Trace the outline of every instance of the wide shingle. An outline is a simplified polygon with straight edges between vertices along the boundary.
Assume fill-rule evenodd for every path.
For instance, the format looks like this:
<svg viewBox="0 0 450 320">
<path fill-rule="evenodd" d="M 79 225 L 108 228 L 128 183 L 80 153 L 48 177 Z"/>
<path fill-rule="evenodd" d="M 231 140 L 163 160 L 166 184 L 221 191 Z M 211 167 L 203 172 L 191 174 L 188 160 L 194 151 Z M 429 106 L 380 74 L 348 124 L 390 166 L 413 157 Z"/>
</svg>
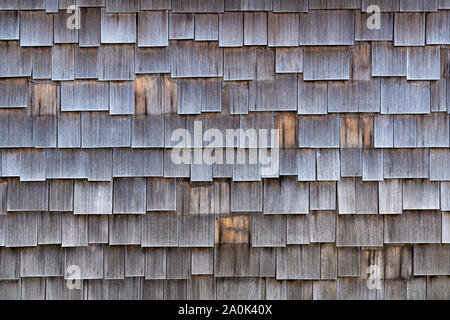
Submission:
<svg viewBox="0 0 450 320">
<path fill-rule="evenodd" d="M 340 120 L 339 116 L 333 115 L 329 115 L 327 116 L 311 116 L 299 117 L 299 147 L 304 148 L 339 148 L 340 126 Z"/>
<path fill-rule="evenodd" d="M 415 48 L 408 48 L 407 53 L 407 80 L 439 80 L 441 72 L 440 63 L 441 60 L 440 55 L 440 47 L 419 47 Z"/>
<path fill-rule="evenodd" d="M 385 217 L 384 226 L 384 243 L 441 243 L 441 217 L 438 211 L 406 211 L 399 215 L 391 215 Z"/>
<path fill-rule="evenodd" d="M 395 78 L 381 79 L 381 114 L 424 114 L 430 112 L 430 83 L 426 81 L 407 81 L 403 79 Z"/>
<path fill-rule="evenodd" d="M 35 248 L 20 249 L 20 257 L 22 262 L 20 270 L 20 275 L 23 277 L 41 277 L 50 276 L 57 277 L 63 275 L 63 249 L 58 246 L 39 246 Z"/>
<path fill-rule="evenodd" d="M 215 14 L 196 14 L 195 17 L 195 37 L 194 37 L 196 41 L 216 41 L 219 39 L 218 32 L 219 20 L 219 16 Z"/>
<path fill-rule="evenodd" d="M 134 80 L 135 75 L 134 72 L 135 68 L 134 63 L 135 47 L 132 45 L 118 45 L 112 44 L 110 45 L 102 45 L 99 50 L 98 76 L 100 80 Z"/>
<path fill-rule="evenodd" d="M 113 206 L 113 212 L 120 214 L 145 214 L 146 210 L 146 180 L 143 178 L 132 178 L 130 179 L 124 178 L 120 179 L 115 179 L 114 183 Z"/>
<path fill-rule="evenodd" d="M 320 245 L 316 244 L 309 245 L 298 245 L 288 246 L 284 248 L 277 248 L 277 274 L 276 276 L 277 280 L 311 279 L 320 279 Z"/>
<path fill-rule="evenodd" d="M 168 45 L 168 27 L 169 25 L 168 20 L 168 16 L 167 12 L 163 11 L 151 11 L 147 12 L 140 12 L 138 16 L 138 47 L 160 47 Z"/>
<path fill-rule="evenodd" d="M 61 44 L 52 46 L 52 80 L 57 81 L 74 80 L 74 46 L 71 44 Z"/>
<path fill-rule="evenodd" d="M 6 217 L 6 222 L 5 247 L 37 247 L 37 223 L 38 213 L 34 212 L 14 212 L 16 213 L 11 213 Z M 24 263 L 23 266 L 27 266 Z"/>
<path fill-rule="evenodd" d="M 170 41 L 170 48 L 171 74 L 173 78 L 192 77 L 220 77 L 223 73 L 223 57 L 216 42 L 204 42 L 182 41 Z M 208 64 L 198 64 L 197 61 L 208 61 Z"/>
<path fill-rule="evenodd" d="M 403 182 L 403 210 L 431 210 L 440 208 L 439 199 L 439 184 L 436 182 L 430 182 L 418 180 L 408 180 Z"/>
<path fill-rule="evenodd" d="M 106 113 L 82 113 L 81 119 L 82 127 L 82 147 L 87 148 L 123 147 L 129 147 L 131 142 L 131 119 L 126 116 L 111 116 Z"/>
<path fill-rule="evenodd" d="M 101 43 L 136 43 L 136 14 L 125 14 L 117 13 L 111 14 L 105 13 L 105 9 L 102 9 L 101 14 Z"/>
<path fill-rule="evenodd" d="M 384 166 L 384 177 L 389 179 L 392 178 L 428 178 L 429 174 L 429 155 L 428 150 L 422 149 L 396 149 L 392 150 L 384 150 L 383 154 Z"/>
<path fill-rule="evenodd" d="M 71 14 L 65 11 L 58 11 L 54 16 L 54 43 L 78 43 L 78 30 L 75 28 L 72 29 L 67 27 L 69 21 L 71 16 Z"/>
<path fill-rule="evenodd" d="M 12 179 L 8 181 L 8 196 L 7 205 L 8 211 L 46 211 L 48 208 L 48 182 L 20 182 L 16 179 Z"/>
<path fill-rule="evenodd" d="M 383 245 L 383 217 L 376 215 L 340 215 L 337 219 L 337 246 L 352 247 L 358 247 L 363 246 L 368 247 L 373 246 L 377 247 Z"/>
<path fill-rule="evenodd" d="M 450 162 L 450 153 L 448 149 L 432 149 L 430 152 L 430 181 L 450 181 L 450 173 L 449 175 L 450 170 L 449 166 Z"/>
<path fill-rule="evenodd" d="M 174 12 L 188 12 L 211 13 L 219 13 L 224 11 L 224 0 L 213 0 L 206 2 L 199 0 L 174 0 L 171 7 Z"/>
<path fill-rule="evenodd" d="M 88 182 L 80 180 L 76 180 L 74 187 L 74 214 L 112 214 L 112 184 L 104 182 Z"/>
<path fill-rule="evenodd" d="M 313 10 L 305 14 L 300 14 L 300 37 L 299 44 L 302 45 L 314 46 L 319 45 L 354 45 L 354 13 L 350 10 L 341 10 L 337 11 L 325 10 Z"/>
<path fill-rule="evenodd" d="M 264 214 L 303 214 L 308 213 L 309 209 L 308 207 L 309 189 L 307 183 L 298 182 L 294 177 L 283 177 L 277 181 L 273 181 L 270 179 L 264 181 Z"/>
<path fill-rule="evenodd" d="M 268 20 L 268 46 L 284 47 L 284 46 L 288 47 L 297 46 L 299 39 L 299 14 L 275 14 L 269 13 Z"/>
<path fill-rule="evenodd" d="M 330 47 L 325 50 L 321 48 L 308 47 L 304 49 L 303 68 L 303 78 L 305 81 L 328 80 L 350 80 L 350 53 L 348 49 L 344 47 Z"/>
<path fill-rule="evenodd" d="M 136 49 L 135 66 L 135 74 L 156 73 L 170 73 L 169 47 L 155 48 L 140 48 L 142 47 Z"/>
</svg>

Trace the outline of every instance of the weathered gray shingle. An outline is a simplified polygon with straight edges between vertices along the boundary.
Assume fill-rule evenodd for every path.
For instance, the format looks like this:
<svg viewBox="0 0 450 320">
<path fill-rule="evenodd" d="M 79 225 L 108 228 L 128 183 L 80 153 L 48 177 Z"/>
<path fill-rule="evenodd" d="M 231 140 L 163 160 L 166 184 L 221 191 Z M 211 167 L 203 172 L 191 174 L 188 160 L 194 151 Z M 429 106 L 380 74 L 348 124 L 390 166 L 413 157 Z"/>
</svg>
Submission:
<svg viewBox="0 0 450 320">
<path fill-rule="evenodd" d="M 146 177 L 163 176 L 163 155 L 160 149 L 133 150 L 129 149 L 116 149 L 113 153 L 113 177 Z M 129 166 L 131 162 L 133 165 Z"/>
<path fill-rule="evenodd" d="M 267 12 L 244 12 L 244 45 L 268 45 L 268 33 Z"/>
<path fill-rule="evenodd" d="M 71 14 L 64 11 L 58 11 L 54 16 L 54 43 L 78 43 L 78 30 L 75 28 L 71 29 L 66 26 L 71 17 Z"/>
<path fill-rule="evenodd" d="M 436 182 L 431 182 L 419 180 L 405 180 L 403 183 L 403 210 L 411 210 L 415 209 L 420 210 L 427 210 L 438 209 L 440 208 L 439 199 L 439 184 Z"/>
<path fill-rule="evenodd" d="M 125 147 L 129 147 L 131 142 L 131 119 L 126 116 L 111 116 L 106 113 L 82 113 L 81 120 L 82 126 L 82 147 L 87 148 Z"/>
<path fill-rule="evenodd" d="M 8 196 L 7 205 L 8 211 L 46 211 L 48 208 L 48 182 L 20 182 L 16 179 L 9 179 L 8 182 Z"/>
<path fill-rule="evenodd" d="M 52 46 L 52 80 L 57 81 L 74 80 L 74 46 L 71 44 L 61 44 Z"/>
<path fill-rule="evenodd" d="M 82 17 L 81 21 L 79 33 L 79 47 L 96 47 L 100 46 L 101 38 L 101 8 L 81 8 L 81 12 L 84 19 Z"/>
<path fill-rule="evenodd" d="M 97 80 L 78 80 L 80 81 L 68 82 L 63 82 L 61 86 L 61 111 L 108 111 L 110 103 L 110 88 L 109 83 L 96 81 Z"/>
<path fill-rule="evenodd" d="M 441 243 L 441 217 L 438 211 L 405 211 L 400 215 L 394 215 L 386 216 L 384 222 L 384 243 Z"/>
<path fill-rule="evenodd" d="M 136 0 L 125 0 L 118 2 L 114 0 L 105 0 L 106 2 L 106 12 L 117 12 L 126 13 L 137 12 L 139 9 L 140 5 L 140 1 Z"/>
<path fill-rule="evenodd" d="M 429 155 L 428 150 L 422 149 L 395 149 L 391 150 L 383 150 L 384 170 L 384 177 L 389 179 L 392 178 L 428 178 L 429 174 Z"/>
<path fill-rule="evenodd" d="M 340 126 L 340 120 L 339 116 L 333 115 L 329 115 L 327 116 L 305 116 L 299 117 L 299 147 L 304 148 L 339 148 Z"/>
<path fill-rule="evenodd" d="M 37 247 L 37 223 L 38 213 L 34 212 L 16 212 L 14 213 L 10 213 L 6 218 L 6 224 L 5 247 Z"/>
<path fill-rule="evenodd" d="M 19 12 L 17 11 L 4 11 L 0 13 L 0 27 L 1 25 L 0 32 L 0 39 L 3 40 L 19 40 Z"/>
<path fill-rule="evenodd" d="M 388 42 L 377 42 L 372 44 L 372 76 L 407 76 L 407 49 L 400 47 L 394 47 L 392 43 Z"/>
<path fill-rule="evenodd" d="M 155 212 L 148 212 L 142 219 L 142 238 L 141 242 L 143 247 L 167 247 L 178 246 L 178 218 L 176 213 L 172 212 L 159 213 Z"/>
<path fill-rule="evenodd" d="M 384 27 L 377 29 L 372 27 L 369 20 L 373 13 L 366 13 L 355 11 L 355 41 L 393 41 L 394 13 L 380 13 L 380 25 Z M 371 28 L 367 27 L 371 25 Z"/>
<path fill-rule="evenodd" d="M 199 0 L 174 0 L 171 7 L 174 12 L 192 12 L 219 13 L 224 11 L 224 0 L 213 0 L 206 2 Z"/>
<path fill-rule="evenodd" d="M 117 45 L 113 44 L 111 45 L 102 45 L 99 50 L 98 76 L 100 80 L 134 80 L 135 76 L 134 72 L 135 68 L 134 64 L 135 48 L 133 45 L 123 44 L 125 45 Z"/>
<path fill-rule="evenodd" d="M 161 48 L 136 48 L 135 65 L 135 74 L 152 73 L 170 73 L 169 47 L 163 47 Z"/>
<path fill-rule="evenodd" d="M 219 16 L 219 47 L 239 47 L 243 45 L 243 41 L 244 19 L 242 12 L 226 12 Z"/>
<path fill-rule="evenodd" d="M 396 13 L 394 19 L 394 45 L 399 46 L 425 46 L 425 13 Z"/>
<path fill-rule="evenodd" d="M 299 44 L 303 45 L 354 45 L 354 13 L 350 10 L 341 10 L 337 11 L 325 10 L 312 10 L 305 14 L 300 14 L 300 37 Z"/>
<path fill-rule="evenodd" d="M 146 210 L 146 180 L 143 178 L 124 178 L 120 179 L 115 179 L 114 182 L 113 207 L 113 212 L 120 214 L 145 214 Z"/>
<path fill-rule="evenodd" d="M 168 16 L 167 12 L 163 11 L 152 11 L 148 12 L 140 12 L 138 16 L 138 47 L 151 47 L 168 46 Z"/>
<path fill-rule="evenodd" d="M 35 248 L 28 248 L 20 249 L 20 258 L 22 262 L 20 272 L 21 277 L 30 277 L 61 276 L 63 275 L 63 249 L 58 246 L 49 245 L 51 246 L 39 246 Z"/>
<path fill-rule="evenodd" d="M 381 114 L 424 114 L 430 112 L 430 83 L 427 81 L 407 81 L 403 79 L 395 78 L 381 79 Z"/>
<path fill-rule="evenodd" d="M 0 78 L 13 77 L 26 77 L 31 75 L 31 56 L 32 48 L 24 48 L 20 46 L 18 41 L 2 41 L 0 44 L 0 53 L 2 56 L 2 60 L 6 63 L 2 63 L 0 67 Z"/>
<path fill-rule="evenodd" d="M 15 79 L 4 79 L 0 80 L 0 108 L 26 108 L 28 105 L 28 96 L 29 86 L 27 80 L 24 78 L 19 78 Z"/>
<path fill-rule="evenodd" d="M 304 73 L 303 78 L 305 81 L 320 80 L 350 80 L 350 53 L 348 49 L 344 47 L 330 47 L 325 50 L 321 48 L 308 47 L 304 49 L 303 68 Z"/>
<path fill-rule="evenodd" d="M 53 14 L 47 14 L 42 11 L 21 11 L 19 19 L 20 21 L 20 46 L 52 46 L 53 40 Z"/>
<path fill-rule="evenodd" d="M 448 149 L 432 149 L 430 152 L 430 181 L 449 181 L 450 177 L 449 173 L 450 153 Z"/>
<path fill-rule="evenodd" d="M 450 245 L 415 245 L 414 248 L 414 275 L 448 275 L 450 271 L 449 269 L 450 265 L 449 263 L 450 255 Z"/>
<path fill-rule="evenodd" d="M 101 43 L 136 43 L 136 14 L 115 13 L 107 14 L 103 8 L 101 11 Z"/>
<path fill-rule="evenodd" d="M 449 277 L 450 207 L 449 59 L 448 0 L 211 0 L 38 0 L 0 0 L 0 149 L 0 271 L 0 298 L 33 299 L 360 299 L 448 299 Z M 381 268 L 381 290 L 369 290 L 369 265 Z M 230 145 L 209 139 L 213 128 L 225 137 L 228 129 L 235 131 Z M 67 28 L 66 22 L 75 22 L 72 4 L 81 7 L 80 29 Z M 179 151 L 195 160 L 202 154 L 203 162 L 174 163 Z M 70 290 L 71 278 L 80 266 L 81 290 Z M 371 29 L 375 6 L 380 6 L 381 29 Z M 226 153 L 232 154 L 234 163 L 208 163 L 211 159 L 227 160 Z M 254 141 L 249 137 L 250 128 L 261 134 L 268 133 Z M 187 130 L 176 138 L 173 134 L 178 128 Z M 268 152 L 272 157 L 269 164 L 263 161 Z"/>
<path fill-rule="evenodd" d="M 277 248 L 277 272 L 276 276 L 277 280 L 312 279 L 320 279 L 320 245 L 316 244 L 311 244 L 309 245 L 294 245 L 283 248 Z"/>
<path fill-rule="evenodd" d="M 115 214 L 109 217 L 109 245 L 137 245 L 141 244 L 141 216 L 139 215 L 130 214 L 124 215 Z"/>
<path fill-rule="evenodd" d="M 383 246 L 383 218 L 378 215 L 340 215 L 337 219 L 337 246 L 351 247 L 370 246 Z"/>
<path fill-rule="evenodd" d="M 441 60 L 440 55 L 440 47 L 427 47 L 429 46 L 423 48 L 419 47 L 415 48 L 408 48 L 407 53 L 407 80 L 440 80 L 440 70 L 441 72 L 440 64 Z"/>
<path fill-rule="evenodd" d="M 264 214 L 305 214 L 309 212 L 308 201 L 309 193 L 308 183 L 298 182 L 295 177 L 284 177 L 276 180 L 268 179 L 264 181 Z"/>
<path fill-rule="evenodd" d="M 213 42 L 176 41 L 170 41 L 170 48 L 171 74 L 173 78 L 192 77 L 220 77 L 223 73 L 223 60 L 222 53 L 219 49 L 217 43 Z M 208 64 L 197 64 L 196 61 L 208 61 Z"/>
<path fill-rule="evenodd" d="M 268 46 L 285 47 L 283 46 L 290 47 L 297 46 L 299 42 L 299 14 L 275 14 L 269 13 L 268 20 Z"/>
<path fill-rule="evenodd" d="M 431 0 L 427 1 L 421 0 L 399 0 L 400 6 L 400 11 L 412 12 L 431 11 L 437 11 L 438 7 L 438 0 Z"/>
<path fill-rule="evenodd" d="M 195 17 L 195 37 L 194 37 L 196 41 L 217 41 L 219 38 L 218 33 L 219 19 L 219 15 L 213 14 L 196 14 Z"/>
<path fill-rule="evenodd" d="M 88 182 L 80 180 L 76 180 L 74 187 L 74 214 L 112 214 L 112 184 L 104 182 Z"/>
<path fill-rule="evenodd" d="M 449 23 L 450 19 L 449 11 L 442 10 L 435 13 L 431 13 L 427 14 L 426 35 L 426 44 L 446 44 L 450 43 L 450 27 Z"/>
<path fill-rule="evenodd" d="M 64 270 L 66 270 L 64 273 L 64 278 L 66 279 L 70 278 L 71 274 L 69 274 L 70 269 L 67 267 L 74 265 L 79 266 L 80 270 L 80 279 L 103 279 L 103 246 L 99 245 L 90 245 L 87 247 L 82 247 L 66 248 L 64 251 Z"/>
<path fill-rule="evenodd" d="M 195 27 L 194 22 L 194 14 L 170 14 L 169 19 L 169 39 L 174 40 L 190 39 L 194 39 L 194 31 Z"/>
</svg>

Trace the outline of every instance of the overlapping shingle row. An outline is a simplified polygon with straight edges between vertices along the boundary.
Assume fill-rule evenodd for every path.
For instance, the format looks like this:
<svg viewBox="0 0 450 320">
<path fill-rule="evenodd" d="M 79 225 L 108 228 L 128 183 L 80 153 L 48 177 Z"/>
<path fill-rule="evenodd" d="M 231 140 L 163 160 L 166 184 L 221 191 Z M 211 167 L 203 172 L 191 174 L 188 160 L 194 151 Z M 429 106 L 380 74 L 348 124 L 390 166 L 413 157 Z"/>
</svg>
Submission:
<svg viewBox="0 0 450 320">
<path fill-rule="evenodd" d="M 0 299 L 450 299 L 450 1 L 446 0 L 126 0 L 0 0 Z M 274 172 L 266 173 L 261 163 L 175 163 L 172 156 L 180 146 L 192 155 L 199 150 L 234 150 L 234 156 L 248 160 L 257 147 L 268 147 L 278 164 Z M 261 146 L 239 133 L 231 143 L 201 139 L 213 128 L 225 135 L 226 129 L 265 130 L 270 136 Z M 380 29 L 368 29 L 369 5 L 380 7 Z M 173 138 L 174 130 L 185 129 L 184 144 Z M 67 28 L 77 22 L 76 7 L 80 7 L 79 29 Z"/>
</svg>

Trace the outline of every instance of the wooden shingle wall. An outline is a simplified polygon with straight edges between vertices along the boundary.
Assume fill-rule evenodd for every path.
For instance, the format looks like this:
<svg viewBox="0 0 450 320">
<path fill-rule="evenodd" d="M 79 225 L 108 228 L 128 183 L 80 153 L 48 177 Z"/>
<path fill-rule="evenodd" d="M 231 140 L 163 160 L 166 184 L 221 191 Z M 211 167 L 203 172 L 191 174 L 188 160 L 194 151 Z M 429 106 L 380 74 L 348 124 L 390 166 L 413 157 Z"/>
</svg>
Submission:
<svg viewBox="0 0 450 320">
<path fill-rule="evenodd" d="M 87 0 L 55 1 L 0 1 L 0 299 L 450 299 L 450 4 L 443 0 L 350 1 L 306 0 Z M 170 138 L 174 129 L 185 128 L 194 136 L 197 120 L 202 122 L 201 134 L 210 129 L 279 129 L 278 171 L 264 174 L 259 164 L 176 164 L 170 159 L 176 145 Z M 381 7 L 381 29 L 368 29 L 366 8 L 373 3 Z M 80 29 L 68 29 L 66 7 L 73 2 L 80 6 Z M 239 136 L 232 147 L 248 160 L 255 145 Z M 381 284 L 379 289 L 368 288 L 368 267 L 378 267 Z M 79 268 L 80 289 L 70 289 L 74 267 Z M 185 140 L 186 153 L 209 145 Z"/>
</svg>

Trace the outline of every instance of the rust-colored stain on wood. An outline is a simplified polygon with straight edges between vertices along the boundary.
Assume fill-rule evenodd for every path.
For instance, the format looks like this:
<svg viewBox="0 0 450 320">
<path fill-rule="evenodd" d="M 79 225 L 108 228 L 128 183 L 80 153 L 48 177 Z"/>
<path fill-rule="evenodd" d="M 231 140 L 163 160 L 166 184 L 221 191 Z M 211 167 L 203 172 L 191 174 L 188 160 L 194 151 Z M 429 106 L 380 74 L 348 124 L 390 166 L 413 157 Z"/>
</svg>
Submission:
<svg viewBox="0 0 450 320">
<path fill-rule="evenodd" d="M 373 147 L 373 116 L 347 116 L 345 117 L 341 117 L 341 125 L 340 129 L 341 143 L 341 148 L 369 148 Z"/>
<path fill-rule="evenodd" d="M 222 217 L 216 219 L 215 226 L 215 243 L 220 244 L 229 244 L 250 243 L 251 235 L 251 217 L 247 215 L 240 215 L 242 216 Z"/>
</svg>

